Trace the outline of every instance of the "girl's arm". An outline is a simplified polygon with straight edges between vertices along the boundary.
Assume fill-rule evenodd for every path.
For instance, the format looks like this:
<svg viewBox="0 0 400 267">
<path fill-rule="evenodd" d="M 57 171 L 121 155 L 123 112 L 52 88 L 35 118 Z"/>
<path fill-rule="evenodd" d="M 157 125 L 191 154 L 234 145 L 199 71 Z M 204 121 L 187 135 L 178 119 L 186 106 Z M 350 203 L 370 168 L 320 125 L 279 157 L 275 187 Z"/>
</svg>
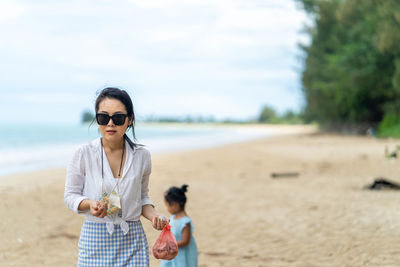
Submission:
<svg viewBox="0 0 400 267">
<path fill-rule="evenodd" d="M 190 223 L 189 223 L 183 228 L 182 233 L 182 240 L 177 241 L 178 247 L 182 247 L 187 246 L 190 242 L 190 235 L 191 237 L 190 230 Z"/>
</svg>

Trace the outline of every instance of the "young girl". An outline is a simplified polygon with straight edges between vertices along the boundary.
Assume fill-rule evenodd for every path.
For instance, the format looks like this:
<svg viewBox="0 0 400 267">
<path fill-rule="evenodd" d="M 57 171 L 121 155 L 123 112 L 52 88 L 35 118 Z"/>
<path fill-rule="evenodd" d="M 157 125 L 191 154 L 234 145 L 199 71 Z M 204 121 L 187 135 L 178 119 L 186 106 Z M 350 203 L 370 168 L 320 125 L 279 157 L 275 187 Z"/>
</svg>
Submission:
<svg viewBox="0 0 400 267">
<path fill-rule="evenodd" d="M 161 267 L 197 267 L 197 248 L 195 240 L 193 237 L 193 225 L 191 220 L 185 211 L 186 198 L 185 193 L 187 190 L 188 185 L 184 185 L 180 188 L 172 187 L 166 191 L 164 200 L 168 210 L 172 215 L 170 219 L 171 231 L 174 235 L 178 244 L 178 255 L 174 259 L 169 261 L 165 260 L 161 260 Z"/>
</svg>

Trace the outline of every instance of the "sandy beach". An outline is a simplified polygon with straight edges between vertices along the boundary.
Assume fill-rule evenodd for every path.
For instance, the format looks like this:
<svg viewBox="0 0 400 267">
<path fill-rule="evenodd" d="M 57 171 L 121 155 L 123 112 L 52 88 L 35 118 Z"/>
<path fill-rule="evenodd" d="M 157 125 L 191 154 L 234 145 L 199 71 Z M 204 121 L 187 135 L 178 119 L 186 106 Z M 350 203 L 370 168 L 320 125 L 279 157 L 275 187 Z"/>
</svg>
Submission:
<svg viewBox="0 0 400 267">
<path fill-rule="evenodd" d="M 172 185 L 189 184 L 187 211 L 193 220 L 195 229 L 194 233 L 199 249 L 199 266 L 375 266 L 399 266 L 400 260 L 400 192 L 390 190 L 374 191 L 362 189 L 366 185 L 372 183 L 375 177 L 385 177 L 400 183 L 399 162 L 386 160 L 384 156 L 385 145 L 392 149 L 400 140 L 382 140 L 363 137 L 308 133 L 299 133 L 206 149 L 157 155 L 153 156 L 153 171 L 150 182 L 150 196 L 159 211 L 167 214 L 163 202 L 163 191 Z M 65 175 L 65 169 L 53 169 L 9 176 L 0 178 L 0 190 L 2 198 L 3 216 L 1 221 L 0 266 L 75 266 L 77 259 L 77 244 L 83 218 L 64 207 L 63 198 Z M 160 232 L 152 230 L 149 222 L 142 218 L 150 249 Z M 272 178 L 271 173 L 299 172 L 298 177 Z M 151 266 L 158 266 L 159 262 L 151 255 Z"/>
</svg>

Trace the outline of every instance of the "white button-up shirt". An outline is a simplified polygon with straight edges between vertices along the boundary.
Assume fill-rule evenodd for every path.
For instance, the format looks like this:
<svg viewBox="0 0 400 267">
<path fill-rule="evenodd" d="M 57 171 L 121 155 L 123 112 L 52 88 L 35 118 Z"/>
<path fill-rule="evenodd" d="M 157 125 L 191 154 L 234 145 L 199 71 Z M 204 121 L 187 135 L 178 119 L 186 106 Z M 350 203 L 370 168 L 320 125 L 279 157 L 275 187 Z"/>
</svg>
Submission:
<svg viewBox="0 0 400 267">
<path fill-rule="evenodd" d="M 124 167 L 121 178 L 114 178 L 104 150 L 103 151 L 103 161 L 104 183 L 103 187 L 107 193 L 111 193 L 118 180 L 120 180 L 115 192 L 120 196 L 122 216 L 108 216 L 104 218 L 99 218 L 91 215 L 89 211 L 82 212 L 78 211 L 78 207 L 82 200 L 87 199 L 100 200 L 102 192 L 102 167 L 101 146 L 100 137 L 88 143 L 80 146 L 74 154 L 67 168 L 67 172 L 64 195 L 64 202 L 68 208 L 78 213 L 83 213 L 87 221 L 102 222 L 106 222 L 110 233 L 113 228 L 113 224 L 121 224 L 121 227 L 126 230 L 126 221 L 135 221 L 139 220 L 142 212 L 142 206 L 148 204 L 153 205 L 148 196 L 149 177 L 151 172 L 151 159 L 150 152 L 141 145 L 131 148 L 126 140 L 126 157 Z"/>
</svg>

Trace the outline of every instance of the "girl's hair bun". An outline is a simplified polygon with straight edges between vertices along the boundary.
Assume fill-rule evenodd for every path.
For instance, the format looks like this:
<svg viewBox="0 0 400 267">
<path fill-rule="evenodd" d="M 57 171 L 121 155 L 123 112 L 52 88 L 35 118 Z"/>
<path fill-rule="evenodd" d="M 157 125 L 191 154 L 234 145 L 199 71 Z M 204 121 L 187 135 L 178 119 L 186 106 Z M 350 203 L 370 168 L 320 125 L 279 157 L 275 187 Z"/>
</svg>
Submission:
<svg viewBox="0 0 400 267">
<path fill-rule="evenodd" d="M 183 210 L 187 199 L 185 193 L 187 190 L 188 185 L 186 184 L 185 184 L 180 187 L 180 188 L 173 186 L 168 189 L 165 193 L 164 195 L 164 199 L 170 204 L 174 202 L 179 203 L 180 206 Z"/>
<path fill-rule="evenodd" d="M 186 184 L 185 184 L 181 186 L 181 189 L 184 193 L 188 191 L 187 190 L 188 185 Z"/>
</svg>

